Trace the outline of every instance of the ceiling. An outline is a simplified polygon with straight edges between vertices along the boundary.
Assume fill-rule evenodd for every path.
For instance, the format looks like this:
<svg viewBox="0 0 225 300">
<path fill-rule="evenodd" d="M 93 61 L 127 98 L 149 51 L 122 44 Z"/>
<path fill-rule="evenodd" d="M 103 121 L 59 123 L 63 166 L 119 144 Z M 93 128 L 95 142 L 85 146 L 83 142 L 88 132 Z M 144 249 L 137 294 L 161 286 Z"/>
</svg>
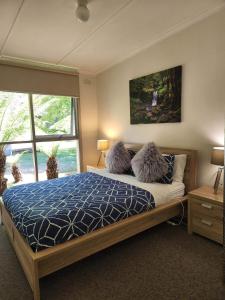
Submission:
<svg viewBox="0 0 225 300">
<path fill-rule="evenodd" d="M 0 0 L 0 59 L 8 61 L 21 62 L 37 65 L 42 63 L 58 68 L 65 66 L 76 69 L 82 73 L 97 74 L 118 63 L 162 39 L 206 17 L 224 7 L 224 0 L 98 0 L 89 0 L 90 20 L 85 23 L 80 23 L 75 17 L 76 0 Z"/>
</svg>

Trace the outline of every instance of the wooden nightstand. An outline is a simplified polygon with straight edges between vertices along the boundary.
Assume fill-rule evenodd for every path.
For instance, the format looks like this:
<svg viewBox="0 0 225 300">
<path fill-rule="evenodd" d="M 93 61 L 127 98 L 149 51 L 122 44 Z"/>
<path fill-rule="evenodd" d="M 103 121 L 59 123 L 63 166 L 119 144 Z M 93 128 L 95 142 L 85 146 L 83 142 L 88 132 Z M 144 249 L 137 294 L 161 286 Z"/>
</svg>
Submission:
<svg viewBox="0 0 225 300">
<path fill-rule="evenodd" d="M 219 243 L 223 244 L 223 193 L 218 191 L 218 194 L 214 194 L 214 191 L 212 187 L 204 186 L 199 188 L 188 193 L 188 233 L 190 234 L 194 232 L 206 237 Z"/>
<path fill-rule="evenodd" d="M 94 169 L 103 169 L 106 167 L 103 165 L 99 165 L 98 167 L 96 163 L 96 165 L 94 164 L 92 165 L 87 165 L 86 167 L 87 171 L 90 171 Z"/>
</svg>

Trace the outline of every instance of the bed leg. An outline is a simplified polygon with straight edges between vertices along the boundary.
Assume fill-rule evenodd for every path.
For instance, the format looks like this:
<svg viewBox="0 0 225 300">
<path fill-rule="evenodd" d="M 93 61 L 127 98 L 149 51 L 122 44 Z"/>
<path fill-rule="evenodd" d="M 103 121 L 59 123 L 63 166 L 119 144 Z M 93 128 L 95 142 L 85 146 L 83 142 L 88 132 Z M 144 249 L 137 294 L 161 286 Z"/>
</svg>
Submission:
<svg viewBox="0 0 225 300">
<path fill-rule="evenodd" d="M 34 285 L 33 294 L 34 300 L 40 300 L 40 293 L 39 280 L 37 280 L 37 281 Z"/>
<path fill-rule="evenodd" d="M 0 225 L 3 225 L 3 216 L 2 218 L 3 213 L 1 203 L 0 204 Z"/>
<path fill-rule="evenodd" d="M 38 270 L 38 266 L 36 262 L 34 265 L 33 283 L 33 296 L 34 300 L 38 300 L 42 299 L 40 297 L 40 288 L 39 281 Z"/>
<path fill-rule="evenodd" d="M 34 300 L 40 300 L 40 292 L 39 283 L 38 286 L 35 286 L 33 292 L 33 296 Z"/>
</svg>

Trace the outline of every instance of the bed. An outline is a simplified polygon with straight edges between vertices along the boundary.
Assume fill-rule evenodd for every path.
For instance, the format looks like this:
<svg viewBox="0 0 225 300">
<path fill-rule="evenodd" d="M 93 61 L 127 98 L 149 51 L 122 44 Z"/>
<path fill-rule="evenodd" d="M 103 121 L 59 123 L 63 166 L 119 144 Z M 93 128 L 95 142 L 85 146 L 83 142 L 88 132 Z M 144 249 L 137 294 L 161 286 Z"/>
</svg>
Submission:
<svg viewBox="0 0 225 300">
<path fill-rule="evenodd" d="M 74 179 L 79 187 L 76 192 L 81 200 L 75 212 L 70 209 L 70 213 L 77 216 L 76 220 L 79 224 L 80 216 L 76 211 L 82 211 L 82 221 L 87 217 L 92 218 L 99 210 L 108 200 L 105 196 L 108 189 L 109 185 L 113 185 L 113 191 L 117 194 L 110 206 L 104 207 L 105 214 L 101 224 L 99 216 L 98 222 L 93 222 L 92 227 L 83 226 L 88 222 L 82 222 L 81 226 L 76 226 L 77 230 L 69 231 L 69 227 L 65 227 L 63 233 L 65 238 L 58 240 L 53 236 L 54 228 L 58 226 L 60 222 L 65 221 L 62 217 L 62 210 L 55 207 L 55 202 L 58 206 L 62 206 L 66 217 L 68 212 L 68 207 L 63 207 L 64 203 L 58 199 L 59 190 L 53 196 L 46 191 L 51 191 L 51 186 L 42 193 L 39 186 L 37 190 L 41 194 L 40 201 L 43 201 L 43 194 L 47 198 L 51 196 L 52 200 L 48 205 L 52 207 L 51 214 L 45 212 L 44 208 L 45 202 L 43 202 L 43 210 L 36 213 L 33 217 L 38 218 L 39 225 L 46 221 L 54 225 L 49 232 L 48 238 L 43 240 L 46 234 L 41 235 L 42 227 L 40 226 L 34 230 L 34 227 L 28 216 L 24 225 L 21 221 L 20 215 L 18 212 L 23 210 L 27 217 L 31 208 L 24 205 L 22 199 L 14 200 L 20 193 L 14 193 L 13 189 L 9 190 L 6 203 L 1 202 L 1 211 L 2 221 L 29 283 L 33 291 L 34 299 L 39 300 L 40 296 L 39 279 L 84 258 L 143 231 L 180 214 L 182 210 L 182 203 L 186 201 L 186 196 L 183 196 L 184 192 L 188 192 L 196 187 L 196 168 L 197 152 L 194 150 L 190 150 L 167 148 L 160 148 L 162 153 L 187 154 L 187 161 L 184 176 L 184 184 L 176 185 L 164 185 L 164 190 L 151 187 L 150 190 L 142 184 L 139 185 L 134 182 L 135 178 L 124 176 L 116 176 L 113 174 L 107 174 L 105 170 L 99 171 L 93 171 L 85 175 L 68 179 L 63 179 L 64 185 L 64 192 L 67 191 L 67 197 L 70 197 L 71 189 Z M 119 199 L 123 199 L 123 192 L 128 193 L 129 205 L 129 211 Z M 88 197 L 94 197 L 94 205 L 86 207 Z M 102 187 L 98 191 L 93 193 L 93 187 L 90 191 L 87 187 L 95 185 Z M 54 187 L 58 180 L 49 182 Z M 83 186 L 83 181 L 87 181 L 88 185 Z M 25 189 L 27 185 L 23 185 L 19 189 Z M 40 202 L 38 208 L 40 209 L 42 202 Z M 20 205 L 19 210 L 15 203 Z M 79 178 L 80 182 L 78 185 L 77 178 Z M 152 188 L 154 190 L 152 195 L 151 193 Z M 110 213 L 106 210 L 110 208 Z M 107 226 L 103 226 L 105 221 Z M 54 232 L 58 235 L 62 233 Z M 85 208 L 86 215 L 83 213 Z M 35 191 L 36 185 L 33 186 Z"/>
</svg>

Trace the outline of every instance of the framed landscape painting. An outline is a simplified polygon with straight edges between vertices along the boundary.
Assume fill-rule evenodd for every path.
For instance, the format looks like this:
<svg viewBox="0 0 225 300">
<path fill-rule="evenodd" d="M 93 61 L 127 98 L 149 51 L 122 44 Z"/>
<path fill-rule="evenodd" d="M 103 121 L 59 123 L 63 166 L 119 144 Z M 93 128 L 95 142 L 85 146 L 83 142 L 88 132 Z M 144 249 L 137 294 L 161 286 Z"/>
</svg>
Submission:
<svg viewBox="0 0 225 300">
<path fill-rule="evenodd" d="M 181 95 L 182 73 L 182 66 L 176 66 L 176 67 L 165 70 L 145 76 L 131 80 L 129 81 L 130 89 L 130 118 L 131 124 L 138 124 L 161 123 L 172 123 L 181 122 Z"/>
</svg>

